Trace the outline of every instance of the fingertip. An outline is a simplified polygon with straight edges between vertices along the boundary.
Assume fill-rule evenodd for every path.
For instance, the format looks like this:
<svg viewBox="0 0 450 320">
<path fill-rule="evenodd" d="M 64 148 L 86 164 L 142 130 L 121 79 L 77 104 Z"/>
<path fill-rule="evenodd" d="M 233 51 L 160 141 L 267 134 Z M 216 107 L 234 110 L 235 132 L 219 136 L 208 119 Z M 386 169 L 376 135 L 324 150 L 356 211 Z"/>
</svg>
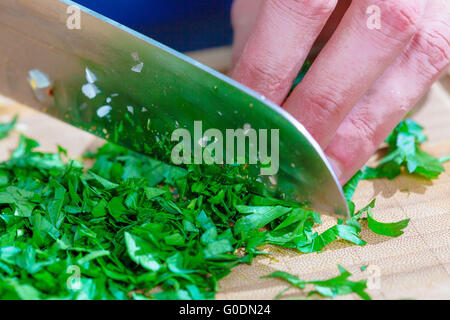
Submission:
<svg viewBox="0 0 450 320">
<path fill-rule="evenodd" d="M 257 19 L 262 5 L 264 1 L 262 0 L 234 0 L 232 5 L 231 12 L 231 23 L 234 31 L 233 48 L 232 66 L 235 66 L 245 47 L 245 45 L 249 38 L 257 22 Z"/>
<path fill-rule="evenodd" d="M 265 96 L 270 100 L 278 104 L 284 101 L 292 86 L 293 82 L 318 36 L 335 7 L 338 0 L 267 0 L 263 4 L 255 26 L 245 46 L 231 73 L 232 78 Z"/>
</svg>

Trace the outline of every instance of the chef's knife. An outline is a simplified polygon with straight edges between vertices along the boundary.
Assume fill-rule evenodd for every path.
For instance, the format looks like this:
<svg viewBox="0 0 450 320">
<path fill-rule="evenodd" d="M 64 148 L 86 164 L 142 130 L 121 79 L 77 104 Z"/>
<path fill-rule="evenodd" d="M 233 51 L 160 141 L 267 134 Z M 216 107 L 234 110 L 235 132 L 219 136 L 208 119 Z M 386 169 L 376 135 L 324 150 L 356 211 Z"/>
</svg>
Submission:
<svg viewBox="0 0 450 320">
<path fill-rule="evenodd" d="M 171 132 L 183 127 L 194 135 L 194 121 L 201 121 L 203 131 L 213 127 L 226 135 L 226 130 L 244 128 L 257 130 L 279 130 L 279 169 L 276 175 L 261 175 L 258 179 L 265 187 L 265 192 L 290 201 L 306 202 L 310 208 L 322 213 L 339 217 L 349 217 L 349 211 L 338 181 L 320 147 L 300 123 L 278 106 L 253 91 L 225 76 L 143 35 L 68 0 L 1 0 L 0 5 L 0 93 L 38 110 L 111 141 L 155 158 L 154 147 L 170 140 Z"/>
</svg>

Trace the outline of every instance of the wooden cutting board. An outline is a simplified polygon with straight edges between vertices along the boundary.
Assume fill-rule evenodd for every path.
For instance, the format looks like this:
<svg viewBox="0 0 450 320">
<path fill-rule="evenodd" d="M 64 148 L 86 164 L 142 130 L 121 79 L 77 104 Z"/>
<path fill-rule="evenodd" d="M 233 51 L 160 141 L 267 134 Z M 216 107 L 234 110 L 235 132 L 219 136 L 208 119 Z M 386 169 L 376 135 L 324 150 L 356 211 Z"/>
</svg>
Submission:
<svg viewBox="0 0 450 320">
<path fill-rule="evenodd" d="M 391 181 L 386 180 L 364 181 L 360 184 L 355 195 L 355 201 L 358 207 L 366 205 L 376 196 L 377 202 L 374 213 L 377 220 L 391 222 L 411 217 L 411 223 L 400 238 L 391 238 L 374 235 L 363 225 L 362 237 L 368 244 L 362 247 L 349 244 L 344 241 L 339 241 L 329 245 L 322 253 L 302 254 L 294 250 L 283 249 L 273 246 L 267 246 L 262 249 L 274 254 L 270 257 L 258 257 L 251 266 L 243 265 L 235 268 L 231 274 L 220 282 L 221 289 L 217 296 L 218 299 L 273 299 L 287 284 L 277 279 L 260 279 L 260 277 L 278 270 L 290 272 L 305 280 L 327 279 L 338 274 L 337 265 L 340 264 L 354 274 L 353 279 L 369 279 L 370 288 L 368 292 L 376 299 L 450 299 L 450 163 L 445 165 L 447 171 L 439 179 L 431 182 L 408 176 L 403 176 Z M 58 144 L 67 149 L 71 157 L 78 157 L 90 149 L 94 149 L 102 144 L 103 140 L 4 98 L 0 97 L 0 122 L 10 120 L 14 114 L 20 114 L 20 119 L 17 128 L 28 136 L 41 142 L 41 151 L 56 151 Z M 425 127 L 430 140 L 424 146 L 425 150 L 438 157 L 450 154 L 450 77 L 445 77 L 439 83 L 435 84 L 424 102 L 424 107 L 413 117 Z M 0 160 L 5 160 L 17 144 L 18 133 L 15 132 L 7 139 L 0 142 Z M 210 55 L 201 52 L 200 58 L 223 70 L 224 51 L 219 50 Z M 292 289 L 283 297 L 288 298 L 301 298 L 305 295 L 296 289 Z M 324 224 L 318 231 L 323 230 L 336 223 L 334 219 L 325 217 Z M 370 265 L 363 273 L 359 268 L 365 265 Z M 358 298 L 352 294 L 342 298 L 347 299 Z M 375 156 L 370 163 L 377 161 Z M 217 53 L 221 58 L 217 60 Z"/>
</svg>

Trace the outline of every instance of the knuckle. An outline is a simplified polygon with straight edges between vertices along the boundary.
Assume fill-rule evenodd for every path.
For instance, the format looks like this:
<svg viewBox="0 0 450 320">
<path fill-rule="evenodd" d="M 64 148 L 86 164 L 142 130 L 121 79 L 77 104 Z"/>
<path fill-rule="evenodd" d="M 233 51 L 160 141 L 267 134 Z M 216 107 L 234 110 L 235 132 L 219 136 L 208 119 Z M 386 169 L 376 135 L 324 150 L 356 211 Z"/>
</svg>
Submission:
<svg viewBox="0 0 450 320">
<path fill-rule="evenodd" d="M 340 105 L 338 101 L 334 99 L 332 94 L 329 94 L 324 91 L 313 93 L 308 95 L 305 102 L 309 105 L 309 110 L 313 111 L 317 122 L 324 123 L 329 123 L 333 119 L 339 119 L 341 116 L 342 118 Z"/>
<path fill-rule="evenodd" d="M 254 61 L 249 62 L 243 63 L 245 64 L 238 63 L 238 73 L 233 76 L 236 80 L 265 96 L 276 103 L 281 103 L 278 101 L 284 97 L 279 97 L 289 85 L 288 79 L 273 66 L 262 65 Z"/>
<path fill-rule="evenodd" d="M 422 66 L 425 70 L 434 74 L 443 71 L 450 62 L 450 36 L 448 30 L 450 30 L 450 26 L 441 27 L 441 23 L 436 23 L 435 25 L 421 31 L 417 34 L 414 40 L 414 45 L 419 55 L 423 57 L 421 60 Z"/>
<path fill-rule="evenodd" d="M 321 20 L 325 19 L 329 16 L 336 6 L 338 0 L 269 0 L 269 4 L 276 10 L 280 11 L 284 14 L 288 16 L 292 16 L 306 18 L 310 20 Z"/>
<path fill-rule="evenodd" d="M 416 31 L 421 18 L 423 12 L 421 3 L 417 0 L 379 0 L 375 2 L 380 8 L 380 12 L 381 18 L 383 23 L 390 27 L 392 33 L 393 32 L 412 33 Z"/>
<path fill-rule="evenodd" d="M 367 120 L 363 117 L 360 116 L 356 117 L 348 117 L 349 122 L 353 128 L 353 132 L 358 136 L 358 140 L 361 142 L 360 145 L 363 149 L 373 149 L 373 142 L 375 138 L 376 134 L 376 128 L 373 122 Z"/>
<path fill-rule="evenodd" d="M 282 78 L 277 70 L 277 68 L 266 65 L 259 65 L 258 63 L 252 62 L 248 62 L 247 67 L 248 73 L 251 74 L 254 78 L 259 80 L 260 81 L 266 81 L 272 85 L 273 86 L 277 86 L 282 82 Z"/>
<path fill-rule="evenodd" d="M 324 16 L 328 16 L 335 8 L 337 4 L 337 1 L 333 0 L 313 0 L 303 1 L 305 0 L 299 2 L 303 2 L 309 9 L 309 14 L 312 14 L 312 16 L 322 17 Z"/>
</svg>

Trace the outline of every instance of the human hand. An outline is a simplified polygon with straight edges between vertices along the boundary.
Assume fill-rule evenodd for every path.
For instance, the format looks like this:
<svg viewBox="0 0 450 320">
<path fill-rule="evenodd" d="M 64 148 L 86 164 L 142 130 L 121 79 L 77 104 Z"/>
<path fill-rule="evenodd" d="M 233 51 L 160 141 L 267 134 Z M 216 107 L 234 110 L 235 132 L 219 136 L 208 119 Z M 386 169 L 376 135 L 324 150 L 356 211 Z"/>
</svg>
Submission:
<svg viewBox="0 0 450 320">
<path fill-rule="evenodd" d="M 302 81 L 287 98 L 288 93 L 311 48 L 335 9 L 338 0 L 235 0 L 232 13 L 235 32 L 233 78 L 279 104 L 304 125 L 325 151 L 342 184 L 349 180 L 366 162 L 397 124 L 420 99 L 450 63 L 450 0 L 373 0 L 341 1 L 340 6 L 345 9 L 350 5 L 338 26 Z M 340 18 L 336 11 L 332 16 Z"/>
</svg>

